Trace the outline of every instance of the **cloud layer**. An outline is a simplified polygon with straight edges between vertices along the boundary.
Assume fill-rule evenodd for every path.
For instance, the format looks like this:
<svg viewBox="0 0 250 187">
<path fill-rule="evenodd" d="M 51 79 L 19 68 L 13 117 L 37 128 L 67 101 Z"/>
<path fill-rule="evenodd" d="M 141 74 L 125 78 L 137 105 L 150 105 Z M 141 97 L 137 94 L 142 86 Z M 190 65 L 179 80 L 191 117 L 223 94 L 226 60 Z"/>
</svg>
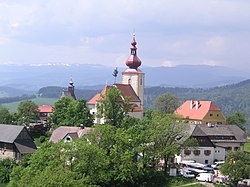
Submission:
<svg viewBox="0 0 250 187">
<path fill-rule="evenodd" d="M 162 65 L 171 66 L 182 64 L 202 64 L 219 65 L 244 69 L 248 68 L 250 56 L 249 50 L 250 46 L 250 1 L 244 0 L 173 0 L 142 1 L 138 0 L 101 1 L 97 0 L 41 0 L 37 1 L 31 0 L 0 0 L 0 63 L 18 63 L 22 64 L 51 63 L 75 63 L 102 64 L 112 66 L 124 66 L 124 61 L 129 54 L 130 40 L 135 29 L 138 46 L 138 53 L 144 64 L 148 66 L 158 66 Z"/>
</svg>

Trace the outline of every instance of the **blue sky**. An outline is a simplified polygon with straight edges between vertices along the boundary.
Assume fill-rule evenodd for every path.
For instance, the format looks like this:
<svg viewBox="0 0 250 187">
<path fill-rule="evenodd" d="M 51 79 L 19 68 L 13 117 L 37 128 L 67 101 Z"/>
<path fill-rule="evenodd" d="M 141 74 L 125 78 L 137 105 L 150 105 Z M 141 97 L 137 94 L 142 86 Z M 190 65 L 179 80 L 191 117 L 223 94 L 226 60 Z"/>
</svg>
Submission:
<svg viewBox="0 0 250 187">
<path fill-rule="evenodd" d="M 101 64 L 111 66 L 124 66 L 124 62 L 130 53 L 130 43 L 134 30 L 137 38 L 138 55 L 146 66 L 174 66 L 184 64 L 204 64 L 224 66 L 241 69 L 250 69 L 249 63 L 250 57 L 250 0 L 244 0 L 130 0 L 16 0 L 0 0 L 0 64 L 10 63 L 19 64 L 52 64 L 56 63 L 71 64 Z"/>
</svg>

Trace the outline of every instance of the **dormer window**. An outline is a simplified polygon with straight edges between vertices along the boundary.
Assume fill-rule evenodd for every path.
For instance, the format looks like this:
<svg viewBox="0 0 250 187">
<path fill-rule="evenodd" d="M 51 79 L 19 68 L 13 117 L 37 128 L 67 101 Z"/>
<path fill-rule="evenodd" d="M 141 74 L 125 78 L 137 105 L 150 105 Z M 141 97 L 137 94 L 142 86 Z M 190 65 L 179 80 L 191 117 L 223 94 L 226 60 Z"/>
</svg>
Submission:
<svg viewBox="0 0 250 187">
<path fill-rule="evenodd" d="M 69 136 L 67 136 L 64 140 L 64 142 L 68 142 L 72 141 L 72 138 Z"/>
</svg>

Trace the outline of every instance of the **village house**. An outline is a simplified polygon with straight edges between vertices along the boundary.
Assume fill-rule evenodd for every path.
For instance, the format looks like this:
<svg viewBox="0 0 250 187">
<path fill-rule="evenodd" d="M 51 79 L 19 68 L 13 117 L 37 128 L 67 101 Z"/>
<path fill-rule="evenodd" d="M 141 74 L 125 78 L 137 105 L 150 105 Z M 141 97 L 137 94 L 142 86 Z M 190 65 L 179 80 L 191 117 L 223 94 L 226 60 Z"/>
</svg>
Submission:
<svg viewBox="0 0 250 187">
<path fill-rule="evenodd" d="M 182 117 L 183 119 L 184 120 L 190 123 L 197 124 L 210 124 L 214 125 L 219 124 L 226 124 L 226 119 L 219 108 L 212 102 L 210 101 L 202 101 L 188 100 L 178 108 L 176 109 L 175 114 L 176 114 Z"/>
<path fill-rule="evenodd" d="M 33 140 L 25 126 L 10 125 L 0 124 L 0 159 L 3 159 L 8 158 L 13 159 L 17 161 L 20 161 L 25 154 L 30 153 L 34 153 L 37 148 Z"/>
<path fill-rule="evenodd" d="M 131 44 L 131 53 L 125 63 L 128 67 L 125 71 L 122 72 L 122 84 L 115 84 L 111 86 L 105 86 L 100 94 L 96 94 L 93 98 L 88 101 L 87 104 L 90 109 L 91 114 L 95 115 L 95 118 L 94 123 L 97 124 L 102 124 L 106 121 L 105 120 L 104 118 L 100 118 L 96 115 L 98 112 L 98 106 L 99 102 L 106 93 L 106 91 L 112 87 L 116 87 L 117 88 L 121 91 L 122 97 L 121 99 L 124 101 L 125 97 L 129 97 L 130 99 L 129 103 L 133 105 L 134 106 L 132 110 L 127 114 L 132 117 L 139 118 L 139 119 L 143 117 L 144 97 L 144 74 L 139 68 L 139 67 L 142 63 L 138 56 L 137 55 L 137 50 L 135 36 L 134 34 L 133 37 Z"/>
<path fill-rule="evenodd" d="M 53 106 L 43 105 L 38 107 L 39 113 L 39 119 L 44 123 L 46 123 L 48 121 L 48 117 L 53 113 Z"/>
<path fill-rule="evenodd" d="M 65 142 L 69 142 L 75 139 L 80 138 L 85 135 L 85 134 L 91 130 L 91 128 L 87 127 L 82 127 L 84 126 L 79 127 L 69 126 L 61 126 L 57 128 L 56 128 L 53 132 L 51 136 L 49 141 L 55 143 L 62 141 Z"/>
<path fill-rule="evenodd" d="M 207 164 L 211 164 L 215 162 L 213 161 L 218 161 L 225 160 L 226 156 L 229 151 L 239 151 L 237 150 L 243 151 L 244 145 L 247 141 L 247 136 L 245 132 L 236 125 L 198 125 L 190 124 L 190 137 L 195 138 L 197 141 L 198 145 L 193 147 L 186 148 L 182 150 L 180 156 L 177 157 L 177 162 L 181 162 L 183 160 L 193 160 L 197 162 Z"/>
</svg>

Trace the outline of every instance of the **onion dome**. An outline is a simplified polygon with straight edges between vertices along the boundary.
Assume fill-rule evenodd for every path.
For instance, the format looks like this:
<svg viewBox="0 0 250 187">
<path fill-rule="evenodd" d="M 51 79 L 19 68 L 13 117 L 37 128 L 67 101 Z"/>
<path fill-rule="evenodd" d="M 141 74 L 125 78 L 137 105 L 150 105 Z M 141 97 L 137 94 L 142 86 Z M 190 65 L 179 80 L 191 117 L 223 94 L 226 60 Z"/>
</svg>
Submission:
<svg viewBox="0 0 250 187">
<path fill-rule="evenodd" d="M 133 38 L 131 44 L 132 45 L 130 49 L 131 49 L 131 53 L 129 57 L 126 62 L 126 64 L 129 68 L 133 69 L 137 69 L 141 64 L 141 61 L 137 55 L 137 49 L 136 45 L 137 43 L 135 39 L 135 35 L 134 33 Z"/>
<path fill-rule="evenodd" d="M 72 79 L 72 77 L 69 82 L 69 87 L 73 87 L 74 85 L 73 86 L 74 83 Z"/>
</svg>

